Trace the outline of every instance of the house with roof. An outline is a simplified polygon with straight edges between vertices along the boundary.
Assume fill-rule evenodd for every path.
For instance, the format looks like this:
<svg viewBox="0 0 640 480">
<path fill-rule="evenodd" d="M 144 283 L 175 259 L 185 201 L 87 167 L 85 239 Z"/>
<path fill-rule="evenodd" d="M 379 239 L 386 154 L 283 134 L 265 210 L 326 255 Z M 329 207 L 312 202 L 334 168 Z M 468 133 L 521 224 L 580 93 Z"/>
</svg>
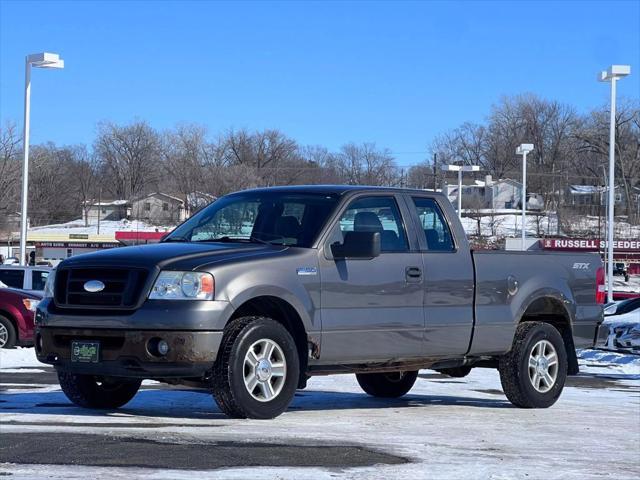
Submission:
<svg viewBox="0 0 640 480">
<path fill-rule="evenodd" d="M 565 191 L 565 204 L 578 207 L 585 206 L 591 206 L 606 205 L 608 193 L 608 187 L 604 186 L 588 185 L 568 185 Z M 627 202 L 624 187 L 620 185 L 616 185 L 614 194 L 615 206 L 626 207 Z M 631 187 L 630 191 L 631 203 L 634 205 L 638 205 L 640 201 L 640 187 Z"/>
<path fill-rule="evenodd" d="M 190 216 L 211 203 L 218 198 L 214 196 L 200 191 L 196 191 L 190 193 L 186 195 L 186 205 L 187 215 Z"/>
<path fill-rule="evenodd" d="M 90 225 L 97 224 L 99 220 L 102 221 L 118 221 L 127 218 L 129 213 L 128 207 L 130 206 L 127 200 L 119 199 L 113 200 L 103 200 L 96 202 L 86 202 L 83 206 L 83 217 L 82 219 L 85 223 L 85 225 Z"/>
<path fill-rule="evenodd" d="M 132 219 L 141 220 L 154 225 L 174 225 L 184 221 L 187 217 L 187 211 L 185 207 L 185 202 L 180 198 L 167 194 L 159 192 L 155 192 L 135 199 L 131 202 L 131 209 L 130 216 Z"/>
</svg>

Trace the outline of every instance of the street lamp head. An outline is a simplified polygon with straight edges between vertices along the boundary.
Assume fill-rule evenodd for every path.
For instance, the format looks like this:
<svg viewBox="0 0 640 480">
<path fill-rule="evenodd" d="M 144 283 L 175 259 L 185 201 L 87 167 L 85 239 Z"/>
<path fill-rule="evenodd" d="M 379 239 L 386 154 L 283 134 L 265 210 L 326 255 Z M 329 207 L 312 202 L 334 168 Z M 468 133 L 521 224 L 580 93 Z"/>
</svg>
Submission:
<svg viewBox="0 0 640 480">
<path fill-rule="evenodd" d="M 522 144 L 517 147 L 516 152 L 517 155 L 523 155 L 528 153 L 534 150 L 534 145 L 532 144 Z"/>
<path fill-rule="evenodd" d="M 442 169 L 444 171 L 461 171 L 466 172 L 479 171 L 480 167 L 476 165 L 444 165 Z"/>
<path fill-rule="evenodd" d="M 618 79 L 630 75 L 631 71 L 631 67 L 628 65 L 611 65 L 608 70 L 600 72 L 599 81 L 604 82 L 609 81 L 613 79 Z"/>
<path fill-rule="evenodd" d="M 60 69 L 64 68 L 64 61 L 60 58 L 58 54 L 43 52 L 44 53 L 31 54 L 26 57 L 26 62 L 32 66 L 38 68 Z"/>
</svg>

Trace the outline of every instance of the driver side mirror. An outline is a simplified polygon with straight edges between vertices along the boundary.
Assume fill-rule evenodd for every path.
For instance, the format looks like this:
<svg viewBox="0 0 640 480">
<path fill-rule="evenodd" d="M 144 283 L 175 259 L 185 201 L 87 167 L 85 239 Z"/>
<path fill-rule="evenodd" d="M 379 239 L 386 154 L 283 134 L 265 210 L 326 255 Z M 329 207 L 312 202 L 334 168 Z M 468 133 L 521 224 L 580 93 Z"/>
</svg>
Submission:
<svg viewBox="0 0 640 480">
<path fill-rule="evenodd" d="M 344 259 L 348 258 L 359 259 L 370 259 L 379 256 L 381 251 L 381 240 L 379 232 L 346 232 L 344 235 L 344 240 L 342 244 L 336 242 L 330 246 L 334 259 Z"/>
</svg>

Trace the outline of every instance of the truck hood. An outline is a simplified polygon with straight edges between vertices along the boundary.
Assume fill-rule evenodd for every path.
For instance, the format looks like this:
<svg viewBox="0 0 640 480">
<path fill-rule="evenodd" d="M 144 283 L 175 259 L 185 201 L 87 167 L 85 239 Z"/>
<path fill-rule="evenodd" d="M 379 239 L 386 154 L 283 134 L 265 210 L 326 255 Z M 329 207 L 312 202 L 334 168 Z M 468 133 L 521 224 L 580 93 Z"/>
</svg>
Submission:
<svg viewBox="0 0 640 480">
<path fill-rule="evenodd" d="M 156 267 L 163 269 L 180 270 L 192 270 L 203 264 L 208 264 L 230 259 L 251 256 L 256 256 L 283 251 L 286 247 L 275 245 L 229 243 L 159 243 L 149 245 L 115 248 L 72 257 L 62 262 L 58 267 L 105 266 L 141 267 L 148 269 Z"/>
</svg>

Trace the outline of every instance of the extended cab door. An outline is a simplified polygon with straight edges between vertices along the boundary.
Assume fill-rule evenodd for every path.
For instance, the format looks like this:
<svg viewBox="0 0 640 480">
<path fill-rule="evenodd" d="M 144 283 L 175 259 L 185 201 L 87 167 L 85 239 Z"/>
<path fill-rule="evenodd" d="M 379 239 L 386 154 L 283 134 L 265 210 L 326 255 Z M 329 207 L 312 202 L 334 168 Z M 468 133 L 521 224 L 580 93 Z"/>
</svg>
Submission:
<svg viewBox="0 0 640 480">
<path fill-rule="evenodd" d="M 424 316 L 423 312 L 424 292 L 422 281 L 422 258 L 417 249 L 417 242 L 407 234 L 406 224 L 411 220 L 401 196 L 387 193 L 383 194 L 367 193 L 351 199 L 338 215 L 320 254 L 322 338 L 320 361 L 330 363 L 380 361 L 421 356 L 423 347 Z M 333 259 L 330 246 L 335 242 L 342 243 L 343 234 L 350 231 L 379 232 L 381 239 L 381 253 L 378 257 L 367 259 Z"/>
<path fill-rule="evenodd" d="M 470 250 L 463 230 L 449 202 L 443 197 L 432 197 L 407 194 L 406 199 L 416 225 L 422 254 L 425 297 L 425 341 L 424 352 L 425 356 L 456 356 L 467 352 L 470 344 L 473 327 L 474 270 Z"/>
</svg>

